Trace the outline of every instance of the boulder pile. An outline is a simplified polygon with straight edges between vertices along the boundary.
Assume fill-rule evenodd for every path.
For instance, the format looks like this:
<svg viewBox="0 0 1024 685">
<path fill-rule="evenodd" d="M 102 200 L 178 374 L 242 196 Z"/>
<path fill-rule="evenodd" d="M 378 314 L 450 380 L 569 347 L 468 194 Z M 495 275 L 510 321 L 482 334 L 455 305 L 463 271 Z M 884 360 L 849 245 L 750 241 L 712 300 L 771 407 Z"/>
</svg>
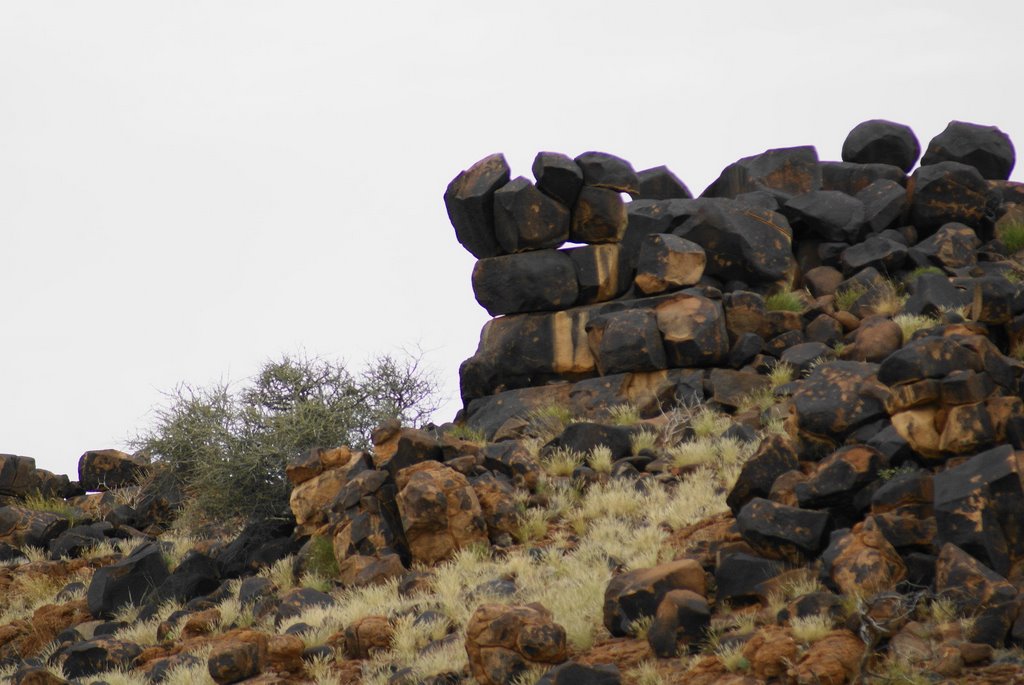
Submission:
<svg viewBox="0 0 1024 685">
<path fill-rule="evenodd" d="M 457 239 L 478 260 L 471 280 L 476 299 L 494 318 L 484 326 L 477 351 L 461 368 L 462 411 L 452 424 L 408 427 L 389 421 L 374 431 L 370 449 L 325 445 L 292 458 L 285 469 L 291 515 L 233 526 L 211 521 L 184 534 L 171 525 L 187 496 L 158 479 L 161 464 L 112 449 L 82 454 L 76 481 L 38 468 L 32 458 L 0 454 L 0 679 L 17 683 L 171 682 L 626 685 L 797 685 L 918 682 L 1024 683 L 1024 184 L 1008 181 L 1015 159 L 1010 139 L 997 128 L 954 121 L 923 150 L 908 126 L 875 119 L 854 127 L 842 146 L 842 161 L 822 161 L 810 146 L 772 150 L 731 163 L 698 198 L 665 166 L 640 171 L 610 153 L 537 154 L 531 179 L 513 176 L 502 154 L 490 155 L 456 176 L 443 196 Z"/>
</svg>

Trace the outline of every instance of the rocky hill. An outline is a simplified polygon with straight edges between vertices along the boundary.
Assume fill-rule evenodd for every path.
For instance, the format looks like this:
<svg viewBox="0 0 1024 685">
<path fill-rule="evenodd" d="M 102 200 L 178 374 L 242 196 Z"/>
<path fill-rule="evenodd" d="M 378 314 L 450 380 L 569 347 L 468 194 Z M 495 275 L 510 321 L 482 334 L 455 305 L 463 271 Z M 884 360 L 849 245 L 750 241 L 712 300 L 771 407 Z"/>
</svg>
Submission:
<svg viewBox="0 0 1024 685">
<path fill-rule="evenodd" d="M 444 198 L 458 241 L 478 259 L 471 282 L 476 299 L 490 314 L 477 351 L 461 368 L 462 411 L 453 424 L 417 428 L 381 425 L 368 452 L 329 444 L 289 464 L 291 518 L 182 530 L 144 458 L 110 450 L 85 452 L 75 481 L 36 468 L 31 458 L 0 454 L 0 669 L 11 682 L 513 684 L 1024 683 L 1024 267 L 1024 184 L 1007 181 L 1015 161 L 1011 140 L 997 128 L 953 121 L 922 150 L 909 127 L 877 119 L 857 125 L 845 139 L 841 162 L 819 160 L 814 147 L 776 149 L 731 163 L 698 199 L 664 166 L 637 172 L 627 161 L 606 153 L 538 154 L 529 178 L 515 177 L 500 153 L 477 162 L 451 181 Z"/>
</svg>

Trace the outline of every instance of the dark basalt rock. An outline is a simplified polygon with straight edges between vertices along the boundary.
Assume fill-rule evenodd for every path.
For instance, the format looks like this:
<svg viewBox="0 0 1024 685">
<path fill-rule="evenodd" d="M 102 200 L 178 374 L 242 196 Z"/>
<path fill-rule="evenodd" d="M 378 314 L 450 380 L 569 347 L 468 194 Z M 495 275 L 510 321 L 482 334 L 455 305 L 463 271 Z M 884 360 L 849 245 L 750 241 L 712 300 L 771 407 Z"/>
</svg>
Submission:
<svg viewBox="0 0 1024 685">
<path fill-rule="evenodd" d="M 706 598 L 690 590 L 674 590 L 667 593 L 657 607 L 653 622 L 648 629 L 647 639 L 653 653 L 660 658 L 670 658 L 678 655 L 680 643 L 687 645 L 694 644 L 706 638 L 707 632 L 710 627 L 710 608 Z"/>
<path fill-rule="evenodd" d="M 619 157 L 603 152 L 590 151 L 583 153 L 575 158 L 576 163 L 582 171 L 584 184 L 588 186 L 594 186 L 632 195 L 639 194 L 639 181 L 635 171 L 629 162 Z"/>
<path fill-rule="evenodd" d="M 572 261 L 565 253 L 554 250 L 542 250 L 533 252 L 482 259 L 477 262 L 472 275 L 473 290 L 477 300 L 492 316 L 528 312 L 556 310 L 572 306 L 578 298 L 578 287 L 575 268 Z"/>
<path fill-rule="evenodd" d="M 583 454 L 589 453 L 596 447 L 602 446 L 609 447 L 614 459 L 630 456 L 632 452 L 631 439 L 632 431 L 627 428 L 587 422 L 577 422 L 571 424 L 564 429 L 562 433 L 544 446 L 545 451 L 561 448 L 570 449 Z"/>
<path fill-rule="evenodd" d="M 775 282 L 792 277 L 796 270 L 796 263 L 792 253 L 792 231 L 785 216 L 774 211 L 744 205 L 736 201 L 703 199 L 694 201 L 693 214 L 671 232 L 701 246 L 707 255 L 705 273 L 725 281 L 736 280 L 749 283 Z"/>
<path fill-rule="evenodd" d="M 50 541 L 48 547 L 49 557 L 53 560 L 57 560 L 63 557 L 70 558 L 77 558 L 83 552 L 99 543 L 108 539 L 107 533 L 113 531 L 114 526 L 106 521 L 81 525 L 71 527 Z"/>
<path fill-rule="evenodd" d="M 756 498 L 767 498 L 775 479 L 787 471 L 791 471 L 801 468 L 797 456 L 796 447 L 790 439 L 781 435 L 769 435 L 762 440 L 757 452 L 743 466 L 725 502 L 734 515 L 747 503 Z"/>
<path fill-rule="evenodd" d="M 924 256 L 930 263 L 940 266 L 951 268 L 964 267 L 976 263 L 977 259 L 976 250 L 982 244 L 973 228 L 960 223 L 953 222 L 942 225 L 933 235 L 926 238 L 914 246 L 914 251 Z"/>
<path fill-rule="evenodd" d="M 149 470 L 149 466 L 141 460 L 118 450 L 108 449 L 85 452 L 79 459 L 78 468 L 79 481 L 82 488 L 88 491 L 96 491 L 112 489 L 134 484 Z"/>
<path fill-rule="evenodd" d="M 993 216 L 999 197 L 990 190 L 988 183 L 974 167 L 956 162 L 941 162 L 917 168 L 907 186 L 910 198 L 909 219 L 922 236 L 930 235 L 947 223 L 956 222 L 979 228 L 987 218 Z"/>
<path fill-rule="evenodd" d="M 621 685 L 621 673 L 615 664 L 606 664 L 584 665 L 571 660 L 555 667 L 548 671 L 537 681 L 536 685 Z"/>
<path fill-rule="evenodd" d="M 586 245 L 563 250 L 570 258 L 575 269 L 578 288 L 577 304 L 583 305 L 613 300 L 626 292 L 631 284 L 632 270 L 626 263 L 622 246 L 614 244 Z"/>
<path fill-rule="evenodd" d="M 299 616 L 307 609 L 319 606 L 330 606 L 334 604 L 334 600 L 330 595 L 312 588 L 295 588 L 282 595 L 275 616 L 275 624 L 278 625 L 285 620 Z"/>
<path fill-rule="evenodd" d="M 869 236 L 864 241 L 851 246 L 843 251 L 841 257 L 841 262 L 844 274 L 852 274 L 867 267 L 873 267 L 884 273 L 895 273 L 902 268 L 907 255 L 907 248 L 904 244 L 882 236 Z"/>
<path fill-rule="evenodd" d="M 695 243 L 672 234 L 650 234 L 643 241 L 638 259 L 636 276 L 634 280 L 638 288 L 646 295 L 653 295 L 697 284 L 703 275 L 707 259 L 703 248 Z"/>
<path fill-rule="evenodd" d="M 701 203 L 688 199 L 648 200 L 643 198 L 626 204 L 627 214 L 627 227 L 621 242 L 623 258 L 630 268 L 636 269 L 641 247 L 646 237 L 652 234 L 672 233 L 674 229 L 696 214 Z"/>
<path fill-rule="evenodd" d="M 749 601 L 762 597 L 761 584 L 778 575 L 786 568 L 778 561 L 740 552 L 720 555 L 715 571 L 716 601 Z"/>
<path fill-rule="evenodd" d="M 233 578 L 253 573 L 260 568 L 261 561 L 268 558 L 267 549 L 276 550 L 280 548 L 278 541 L 290 538 L 295 525 L 293 520 L 283 519 L 270 519 L 252 522 L 245 527 L 233 541 L 212 555 L 220 567 L 223 578 Z"/>
<path fill-rule="evenodd" d="M 512 253 L 559 247 L 569 238 L 570 212 L 568 207 L 542 193 L 524 177 L 518 177 L 494 193 L 495 229 L 496 238 L 504 251 Z"/>
<path fill-rule="evenodd" d="M 655 616 L 659 605 L 668 593 L 674 590 L 687 590 L 701 596 L 705 595 L 706 587 L 704 572 L 699 563 L 691 559 L 679 559 L 656 566 L 623 573 L 612 578 L 607 585 L 604 598 L 603 618 L 605 626 L 613 636 L 626 636 L 635 621 L 641 618 Z"/>
<path fill-rule="evenodd" d="M 570 237 L 571 242 L 594 244 L 621 242 L 628 223 L 626 204 L 615 190 L 593 186 L 585 185 L 580 192 L 573 210 Z"/>
<path fill-rule="evenodd" d="M 907 207 L 907 195 L 906 190 L 902 185 L 885 179 L 876 181 L 858 192 L 855 197 L 864 204 L 864 220 L 871 232 L 876 233 L 892 228 L 905 212 Z"/>
<path fill-rule="evenodd" d="M 128 556 L 121 560 L 97 570 L 93 576 L 87 592 L 88 611 L 97 618 L 111 618 L 117 610 L 128 604 L 140 605 L 162 583 L 166 580 L 169 574 L 160 547 L 155 543 L 147 543 L 138 547 Z"/>
<path fill-rule="evenodd" d="M 536 180 L 537 187 L 544 193 L 567 207 L 574 207 L 583 183 L 583 172 L 574 161 L 566 155 L 553 152 L 540 152 L 536 156 L 532 166 L 532 171 Z"/>
<path fill-rule="evenodd" d="M 662 200 L 675 199 L 692 199 L 692 194 L 685 184 L 672 172 L 665 166 L 659 166 L 638 172 L 639 188 L 638 199 Z"/>
<path fill-rule="evenodd" d="M 503 154 L 498 153 L 486 157 L 458 175 L 450 183 L 444 195 L 444 199 L 449 218 L 455 230 L 457 240 L 476 258 L 494 257 L 502 253 L 495 235 L 493 194 L 510 181 L 510 169 Z"/>
<path fill-rule="evenodd" d="M 780 504 L 761 498 L 755 498 L 743 506 L 736 518 L 736 526 L 743 539 L 759 554 L 767 558 L 781 560 L 799 564 L 813 558 L 824 548 L 830 524 L 829 512 L 806 510 Z"/>
<path fill-rule="evenodd" d="M 879 470 L 887 466 L 888 461 L 883 453 L 865 445 L 852 445 L 841 448 L 820 462 L 806 481 L 797 485 L 794 492 L 801 507 L 816 509 L 831 508 L 846 521 L 854 521 L 860 518 L 854 504 L 858 492 L 866 486 L 876 481 Z M 870 500 L 861 503 L 866 507 Z"/>
<path fill-rule="evenodd" d="M 852 129 L 844 142 L 842 150 L 842 159 L 848 162 L 867 163 L 877 163 L 893 165 L 907 172 L 913 167 L 920 153 L 920 145 L 914 133 L 908 126 L 884 120 L 869 120 L 859 124 Z"/>
<path fill-rule="evenodd" d="M 666 358 L 656 315 L 651 309 L 629 309 L 603 315 L 590 320 L 586 326 L 590 348 L 595 357 L 599 373 L 603 375 L 634 371 L 650 371 L 667 368 Z"/>
<path fill-rule="evenodd" d="M 38 511 L 16 505 L 0 506 L 0 542 L 5 542 L 16 547 L 30 546 L 44 548 L 68 528 L 69 522 L 67 518 L 45 511 Z"/>
<path fill-rule="evenodd" d="M 888 164 L 873 163 L 867 164 L 844 162 L 821 162 L 822 178 L 822 190 L 831 190 L 838 191 L 854 196 L 872 184 L 882 180 L 896 183 L 902 186 L 906 184 L 906 174 L 899 167 Z"/>
<path fill-rule="evenodd" d="M 701 296 L 683 292 L 662 302 L 655 307 L 658 327 L 663 337 L 667 361 L 670 366 L 680 368 L 715 365 L 722 361 L 729 352 L 729 341 L 721 304 Z"/>
<path fill-rule="evenodd" d="M 1015 163 L 1015 152 L 1012 143 L 1007 135 L 995 126 L 985 126 L 964 122 L 950 121 L 945 130 L 930 141 L 927 151 L 921 161 L 922 166 L 946 162 L 956 162 L 972 166 L 978 170 L 985 179 L 1000 180 L 1008 179 Z"/>
<path fill-rule="evenodd" d="M 853 243 L 861 239 L 867 228 L 865 207 L 863 202 L 842 192 L 823 190 L 795 196 L 784 205 L 782 210 L 798 234 L 803 230 L 810 235 L 829 241 Z"/>
<path fill-rule="evenodd" d="M 136 644 L 107 638 L 92 640 L 71 645 L 68 649 L 63 665 L 63 671 L 69 678 L 82 678 L 111 670 L 129 668 L 135 658 L 141 654 L 142 648 Z"/>
<path fill-rule="evenodd" d="M 904 304 L 903 311 L 909 314 L 936 315 L 945 310 L 949 310 L 970 304 L 972 300 L 972 295 L 964 290 L 955 287 L 945 275 L 939 274 L 927 273 L 919 276 L 909 284 L 910 296 Z"/>
<path fill-rule="evenodd" d="M 793 415 L 801 434 L 812 439 L 834 444 L 842 441 L 850 432 L 863 425 L 887 416 L 885 401 L 889 392 L 876 376 L 878 365 L 864 362 L 842 361 L 832 361 L 818 365 L 800 385 L 792 397 Z"/>
<path fill-rule="evenodd" d="M 743 158 L 725 168 L 717 180 L 706 189 L 701 197 L 724 198 L 734 198 L 740 194 L 762 190 L 769 191 L 772 195 L 783 199 L 820 189 L 822 184 L 822 176 L 816 149 L 810 146 L 769 150 L 759 155 Z"/>
</svg>

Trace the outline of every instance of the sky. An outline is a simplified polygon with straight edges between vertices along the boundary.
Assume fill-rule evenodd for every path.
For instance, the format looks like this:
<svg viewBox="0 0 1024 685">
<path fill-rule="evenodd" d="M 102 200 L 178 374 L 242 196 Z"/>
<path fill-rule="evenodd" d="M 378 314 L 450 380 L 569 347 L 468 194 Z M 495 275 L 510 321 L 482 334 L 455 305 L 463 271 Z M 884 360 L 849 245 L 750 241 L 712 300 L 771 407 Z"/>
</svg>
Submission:
<svg viewBox="0 0 1024 685">
<path fill-rule="evenodd" d="M 299 351 L 360 366 L 374 355 L 419 347 L 439 378 L 444 402 L 434 421 L 451 420 L 459 408 L 457 365 L 474 352 L 486 314 L 473 298 L 469 277 L 475 260 L 457 244 L 441 198 L 456 173 L 490 153 L 504 151 L 515 175 L 528 175 L 535 152 L 601 150 L 622 156 L 641 169 L 666 163 L 697 194 L 730 162 L 772 148 L 812 143 L 822 159 L 839 159 L 844 136 L 861 120 L 883 118 L 911 125 L 923 147 L 953 119 L 998 126 L 1024 147 L 1024 90 L 1015 85 L 1024 2 L 898 2 L 631 2 L 570 1 L 353 3 L 298 1 L 57 2 L 0 0 L 0 452 L 32 456 L 40 467 L 75 476 L 78 457 L 88 449 L 125 448 L 127 439 L 152 424 L 152 411 L 179 382 L 245 381 L 268 359 Z"/>
</svg>

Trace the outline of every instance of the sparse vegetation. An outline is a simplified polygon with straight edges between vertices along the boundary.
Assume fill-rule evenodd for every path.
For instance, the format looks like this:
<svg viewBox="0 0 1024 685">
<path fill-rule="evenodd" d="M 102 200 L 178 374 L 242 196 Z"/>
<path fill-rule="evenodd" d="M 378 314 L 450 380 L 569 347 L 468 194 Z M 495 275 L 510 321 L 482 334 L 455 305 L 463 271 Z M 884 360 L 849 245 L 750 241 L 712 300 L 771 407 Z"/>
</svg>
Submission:
<svg viewBox="0 0 1024 685">
<path fill-rule="evenodd" d="M 997 238 L 1006 246 L 1008 253 L 1015 254 L 1024 248 L 1024 222 L 1015 221 L 1005 223 L 997 229 Z"/>
<path fill-rule="evenodd" d="M 584 463 L 584 455 L 569 448 L 559 447 L 550 450 L 541 460 L 542 465 L 545 471 L 549 476 L 556 477 L 571 477 L 575 469 Z"/>
<path fill-rule="evenodd" d="M 797 617 L 790 620 L 790 625 L 793 636 L 797 641 L 809 644 L 817 641 L 828 635 L 833 630 L 833 620 L 828 614 L 818 614 L 804 617 Z"/>
<path fill-rule="evenodd" d="M 63 499 L 42 496 L 37 493 L 30 495 L 19 502 L 19 506 L 35 511 L 50 513 L 63 517 L 69 520 L 70 525 L 74 525 L 84 518 L 81 510 L 69 504 Z"/>
<path fill-rule="evenodd" d="M 834 305 L 837 310 L 846 311 L 850 311 L 857 300 L 867 292 L 867 288 L 863 284 L 856 283 L 837 291 L 834 295 Z"/>
<path fill-rule="evenodd" d="M 186 508 L 214 521 L 286 514 L 288 489 L 283 466 L 314 447 L 330 447 L 346 444 L 360 449 L 369 446 L 370 432 L 387 418 L 398 418 L 408 425 L 417 425 L 435 409 L 434 384 L 414 356 L 404 361 L 388 356 L 377 357 L 361 374 L 353 375 L 343 363 L 302 356 L 288 356 L 266 363 L 252 380 L 238 388 L 224 381 L 205 388 L 182 384 L 167 395 L 167 404 L 155 411 L 155 426 L 134 440 L 134 447 L 153 457 L 157 481 L 163 490 L 181 492 Z"/>
<path fill-rule="evenodd" d="M 655 449 L 658 441 L 658 437 L 657 433 L 646 429 L 642 429 L 633 433 L 630 438 L 632 452 L 635 456 L 646 451 L 651 451 Z"/>
<path fill-rule="evenodd" d="M 905 276 L 904 281 L 907 285 L 913 284 L 920 277 L 928 274 L 945 275 L 945 272 L 940 268 L 936 266 L 922 266 L 914 269 Z"/>
<path fill-rule="evenodd" d="M 773 389 L 790 382 L 795 378 L 795 370 L 791 364 L 781 361 L 774 364 L 768 374 L 771 389 Z"/>
<path fill-rule="evenodd" d="M 446 433 L 451 437 L 473 443 L 479 444 L 483 444 L 487 441 L 484 433 L 480 430 L 472 428 L 465 424 L 457 424 L 450 427 Z"/>
<path fill-rule="evenodd" d="M 602 474 L 610 474 L 613 466 L 613 455 L 610 448 L 604 445 L 600 445 L 593 448 L 587 457 L 587 465 L 596 472 Z"/>
<path fill-rule="evenodd" d="M 607 411 L 608 417 L 608 422 L 613 425 L 625 425 L 623 426 L 633 425 L 641 421 L 641 417 L 638 407 L 632 403 L 625 403 L 610 407 Z"/>
<path fill-rule="evenodd" d="M 768 311 L 790 311 L 800 313 L 806 309 L 806 305 L 804 300 L 799 293 L 792 291 L 781 291 L 770 295 L 765 298 L 765 306 Z"/>
<path fill-rule="evenodd" d="M 334 553 L 332 538 L 321 535 L 312 535 L 309 541 L 308 554 L 306 565 L 306 572 L 326 578 L 336 578 L 339 573 L 338 563 Z"/>
<path fill-rule="evenodd" d="M 940 323 L 937 319 L 929 316 L 908 314 L 899 314 L 893 317 L 893 321 L 900 327 L 902 335 L 902 340 L 904 344 L 909 341 L 913 334 L 920 330 L 928 329 L 937 325 Z"/>
</svg>

